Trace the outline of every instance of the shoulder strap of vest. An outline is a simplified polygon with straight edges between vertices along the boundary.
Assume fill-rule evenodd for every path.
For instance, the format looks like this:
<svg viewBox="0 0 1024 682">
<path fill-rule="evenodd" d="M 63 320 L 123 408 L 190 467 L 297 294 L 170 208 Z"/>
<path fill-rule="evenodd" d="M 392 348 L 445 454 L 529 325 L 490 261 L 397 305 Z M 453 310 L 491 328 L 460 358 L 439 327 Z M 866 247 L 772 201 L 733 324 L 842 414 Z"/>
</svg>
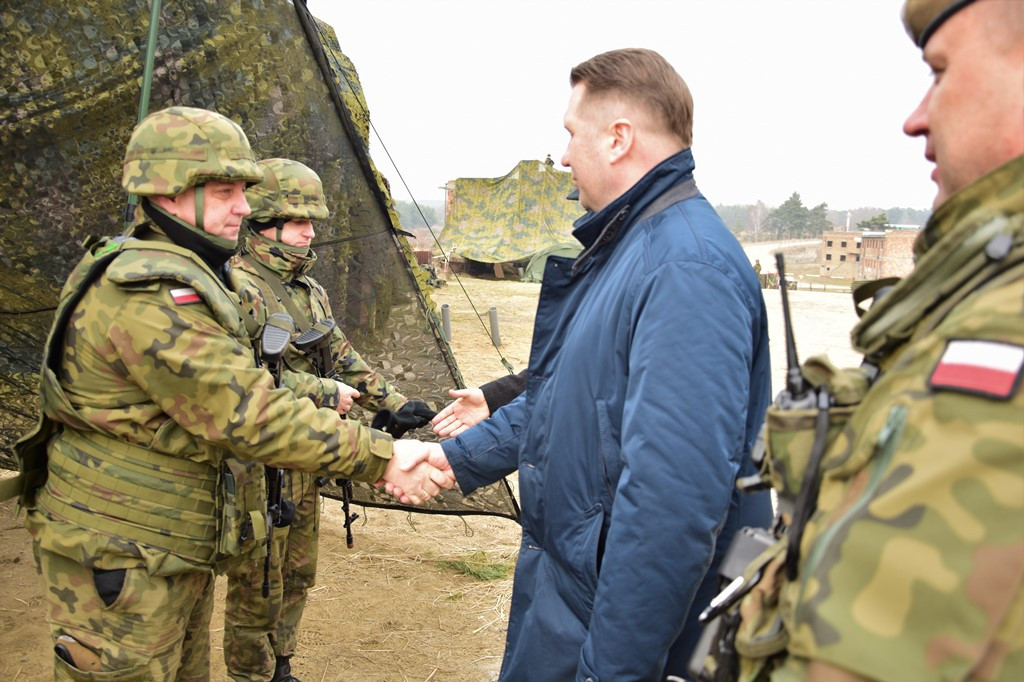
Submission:
<svg viewBox="0 0 1024 682">
<path fill-rule="evenodd" d="M 301 333 L 311 328 L 305 315 L 298 310 L 277 274 L 246 252 L 240 258 L 255 269 L 259 276 L 270 288 L 275 296 L 282 303 Z"/>
<path fill-rule="evenodd" d="M 901 278 L 897 277 L 887 277 L 856 284 L 852 288 L 852 294 L 854 302 L 855 311 L 859 319 L 865 314 L 870 306 L 863 306 L 865 302 L 872 301 L 879 292 L 886 287 L 890 288 L 898 284 Z"/>
<path fill-rule="evenodd" d="M 1004 217 L 997 217 L 978 227 L 968 238 L 976 244 L 963 247 L 952 253 L 942 272 L 934 270 L 922 275 L 915 271 L 877 305 L 868 310 L 850 333 L 854 346 L 863 352 L 870 362 L 881 366 L 886 358 L 912 338 L 918 338 L 936 328 L 955 306 L 1004 272 L 1015 268 L 1024 261 L 1024 232 L 1021 222 L 1014 224 Z M 910 279 L 916 279 L 912 288 L 902 290 Z"/>
<path fill-rule="evenodd" d="M 245 309 L 242 304 L 239 295 L 233 291 L 231 298 L 232 302 L 235 306 L 249 336 L 251 341 L 255 344 L 260 335 L 260 329 L 257 320 L 252 317 Z M 230 282 L 231 276 L 229 273 L 226 278 Z M 254 352 L 256 347 L 254 344 Z"/>
<path fill-rule="evenodd" d="M 90 285 L 106 270 L 111 262 L 122 253 L 122 249 L 131 242 L 126 241 L 120 243 L 118 247 L 101 254 L 90 268 L 79 284 L 59 306 L 47 345 L 44 349 L 44 364 L 55 372 L 59 371 L 60 350 L 64 340 L 64 330 L 79 301 L 83 298 Z"/>
<path fill-rule="evenodd" d="M 310 306 L 312 315 L 311 322 L 316 322 L 318 317 L 314 307 L 314 301 L 319 309 L 319 315 L 320 319 L 325 319 L 333 317 L 329 310 L 330 308 L 326 293 L 321 285 L 320 285 L 308 275 L 302 275 L 298 280 L 306 287 L 309 293 Z"/>
</svg>

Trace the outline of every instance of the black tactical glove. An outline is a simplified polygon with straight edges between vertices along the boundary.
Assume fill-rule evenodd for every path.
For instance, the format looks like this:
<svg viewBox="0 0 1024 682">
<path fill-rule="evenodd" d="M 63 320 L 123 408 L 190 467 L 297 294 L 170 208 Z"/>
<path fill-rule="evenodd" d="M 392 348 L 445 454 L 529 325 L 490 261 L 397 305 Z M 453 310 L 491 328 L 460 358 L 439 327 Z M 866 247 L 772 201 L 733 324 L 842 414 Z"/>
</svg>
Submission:
<svg viewBox="0 0 1024 682">
<path fill-rule="evenodd" d="M 401 438 L 407 431 L 426 425 L 437 414 L 429 406 L 421 401 L 409 400 L 401 408 L 393 412 L 387 409 L 382 409 L 377 412 L 370 427 L 389 433 L 395 439 Z"/>
</svg>

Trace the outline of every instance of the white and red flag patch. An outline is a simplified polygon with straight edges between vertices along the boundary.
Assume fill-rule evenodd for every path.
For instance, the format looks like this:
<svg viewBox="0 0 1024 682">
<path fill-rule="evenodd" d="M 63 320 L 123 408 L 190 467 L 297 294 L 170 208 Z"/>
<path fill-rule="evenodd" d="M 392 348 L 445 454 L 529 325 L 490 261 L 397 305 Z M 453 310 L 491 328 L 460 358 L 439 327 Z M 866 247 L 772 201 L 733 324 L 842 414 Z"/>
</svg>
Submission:
<svg viewBox="0 0 1024 682">
<path fill-rule="evenodd" d="M 1019 382 L 1024 362 L 1024 347 L 1013 344 L 981 340 L 950 340 L 938 364 L 931 374 L 929 384 L 932 388 L 958 391 L 1005 399 L 1010 398 Z"/>
<path fill-rule="evenodd" d="M 200 298 L 195 289 L 191 287 L 171 289 L 170 294 L 176 305 L 181 305 L 200 302 Z"/>
</svg>

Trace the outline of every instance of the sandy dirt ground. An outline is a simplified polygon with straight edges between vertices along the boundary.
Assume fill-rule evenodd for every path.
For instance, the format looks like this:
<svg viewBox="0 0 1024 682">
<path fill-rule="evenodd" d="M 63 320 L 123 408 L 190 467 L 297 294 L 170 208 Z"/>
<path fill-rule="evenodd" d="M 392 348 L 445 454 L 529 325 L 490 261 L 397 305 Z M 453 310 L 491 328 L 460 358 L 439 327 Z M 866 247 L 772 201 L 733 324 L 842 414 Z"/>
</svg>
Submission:
<svg viewBox="0 0 1024 682">
<path fill-rule="evenodd" d="M 515 561 L 519 535 L 517 524 L 504 519 L 481 517 L 455 518 L 358 508 L 355 550 L 345 548 L 340 502 L 325 499 L 318 582 L 310 594 L 292 670 L 304 681 L 482 682 L 498 678 L 511 590 L 511 577 L 484 581 L 448 567 L 451 562 L 473 557 L 488 564 L 509 564 Z M 435 301 L 450 304 L 454 350 L 467 383 L 476 385 L 506 372 L 490 340 L 487 312 L 493 305 L 498 311 L 502 353 L 517 372 L 527 365 L 534 312 L 540 284 L 461 278 L 484 323 L 477 320 L 460 285 L 452 277 L 449 286 L 433 291 Z M 43 597 L 32 559 L 29 538 L 10 503 L 0 505 L 0 680 L 38 681 L 51 679 L 52 644 L 44 618 Z M 855 363 L 858 358 L 848 350 L 848 331 L 855 321 L 849 294 L 796 291 L 791 298 L 800 357 L 827 351 L 839 365 Z M 776 389 L 781 388 L 785 364 L 779 291 L 765 291 L 772 340 L 773 374 Z M 217 601 L 211 635 L 212 681 L 227 681 L 222 656 L 224 579 L 217 580 Z M 685 305 L 665 314 L 685 314 Z M 766 245 L 758 244 L 759 258 Z"/>
</svg>

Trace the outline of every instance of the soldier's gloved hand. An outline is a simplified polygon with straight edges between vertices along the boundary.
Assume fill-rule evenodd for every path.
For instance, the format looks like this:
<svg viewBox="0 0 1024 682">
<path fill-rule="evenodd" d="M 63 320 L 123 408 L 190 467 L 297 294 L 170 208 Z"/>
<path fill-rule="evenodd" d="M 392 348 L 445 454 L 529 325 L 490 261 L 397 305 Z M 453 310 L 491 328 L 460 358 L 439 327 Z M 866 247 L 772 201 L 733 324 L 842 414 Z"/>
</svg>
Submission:
<svg viewBox="0 0 1024 682">
<path fill-rule="evenodd" d="M 409 400 L 402 407 L 395 411 L 384 409 L 378 411 L 371 425 L 372 428 L 387 432 L 395 439 L 401 438 L 408 431 L 426 425 L 436 414 L 430 407 L 421 401 Z"/>
</svg>

